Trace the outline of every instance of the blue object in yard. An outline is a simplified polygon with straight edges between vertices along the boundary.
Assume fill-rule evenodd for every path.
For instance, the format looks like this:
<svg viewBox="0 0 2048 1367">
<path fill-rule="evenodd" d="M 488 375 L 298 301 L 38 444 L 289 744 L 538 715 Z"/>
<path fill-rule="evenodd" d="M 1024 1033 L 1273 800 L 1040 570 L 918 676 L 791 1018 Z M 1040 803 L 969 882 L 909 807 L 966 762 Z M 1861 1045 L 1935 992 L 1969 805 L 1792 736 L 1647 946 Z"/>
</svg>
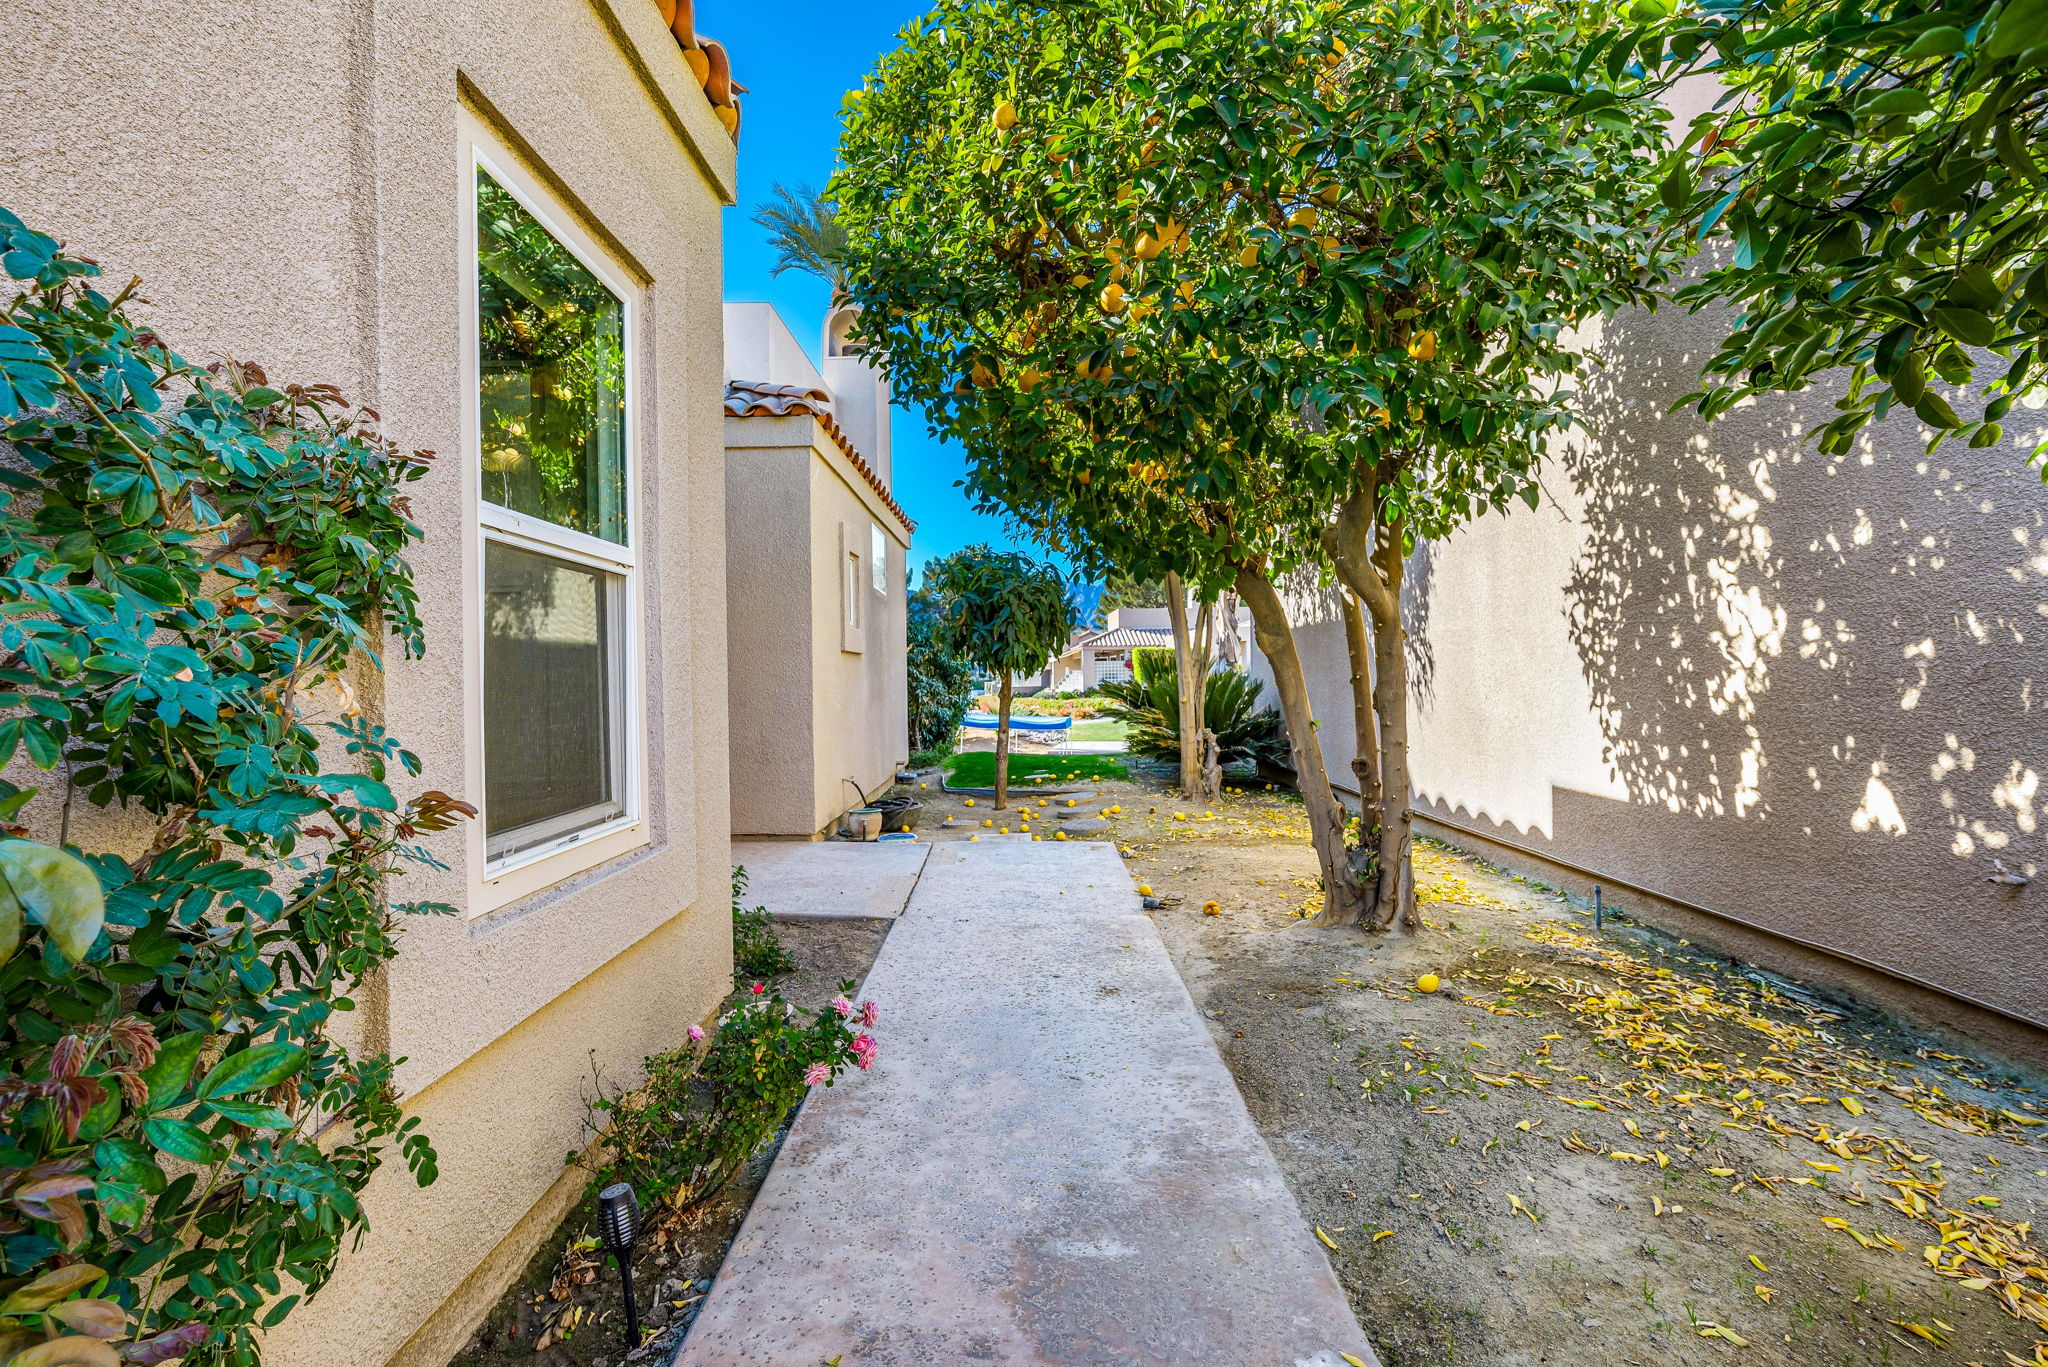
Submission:
<svg viewBox="0 0 2048 1367">
<path fill-rule="evenodd" d="M 918 838 L 915 833 L 906 831 L 880 834 L 875 843 L 900 842 L 914 842 Z"/>
<path fill-rule="evenodd" d="M 1045 718 L 1012 716 L 1010 725 L 1014 731 L 1048 733 L 1069 731 L 1073 723 L 1072 717 Z M 963 720 L 963 726 L 974 729 L 998 730 L 1001 726 L 997 716 L 970 712 Z"/>
</svg>

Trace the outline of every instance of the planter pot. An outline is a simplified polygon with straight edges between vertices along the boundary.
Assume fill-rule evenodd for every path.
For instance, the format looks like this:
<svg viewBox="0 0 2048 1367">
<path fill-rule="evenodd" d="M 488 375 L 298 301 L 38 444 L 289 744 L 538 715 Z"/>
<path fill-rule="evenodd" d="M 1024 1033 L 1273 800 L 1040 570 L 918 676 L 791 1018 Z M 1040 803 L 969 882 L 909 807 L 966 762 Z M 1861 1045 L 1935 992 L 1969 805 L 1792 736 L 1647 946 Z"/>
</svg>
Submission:
<svg viewBox="0 0 2048 1367">
<path fill-rule="evenodd" d="M 847 838 L 857 841 L 873 841 L 881 832 L 884 813 L 876 807 L 860 807 L 849 810 L 844 819 L 843 830 Z"/>
</svg>

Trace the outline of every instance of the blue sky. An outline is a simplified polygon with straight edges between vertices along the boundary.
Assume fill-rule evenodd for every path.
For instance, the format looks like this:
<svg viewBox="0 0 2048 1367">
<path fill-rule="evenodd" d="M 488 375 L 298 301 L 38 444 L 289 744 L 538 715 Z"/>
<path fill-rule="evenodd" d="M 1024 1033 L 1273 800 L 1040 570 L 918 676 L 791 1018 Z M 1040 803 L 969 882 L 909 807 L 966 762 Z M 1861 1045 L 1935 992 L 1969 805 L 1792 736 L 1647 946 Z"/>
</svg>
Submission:
<svg viewBox="0 0 2048 1367">
<path fill-rule="evenodd" d="M 728 0 L 698 0 L 696 21 L 699 31 L 726 44 L 737 79 L 745 87 L 737 205 L 725 211 L 725 297 L 736 301 L 771 301 L 816 361 L 829 292 L 823 282 L 796 272 L 773 276 L 775 260 L 763 230 L 750 221 L 754 207 L 770 197 L 772 184 L 823 186 L 835 168 L 840 102 L 845 90 L 857 88 L 883 52 L 894 47 L 896 31 L 928 7 L 908 0 L 798 0 L 770 12 Z M 1002 545 L 1009 537 L 1000 520 L 975 514 L 962 490 L 953 486 L 963 473 L 958 453 L 929 437 L 921 414 L 898 408 L 893 415 L 894 493 L 918 525 L 911 554 L 913 566 L 979 540 Z"/>
</svg>

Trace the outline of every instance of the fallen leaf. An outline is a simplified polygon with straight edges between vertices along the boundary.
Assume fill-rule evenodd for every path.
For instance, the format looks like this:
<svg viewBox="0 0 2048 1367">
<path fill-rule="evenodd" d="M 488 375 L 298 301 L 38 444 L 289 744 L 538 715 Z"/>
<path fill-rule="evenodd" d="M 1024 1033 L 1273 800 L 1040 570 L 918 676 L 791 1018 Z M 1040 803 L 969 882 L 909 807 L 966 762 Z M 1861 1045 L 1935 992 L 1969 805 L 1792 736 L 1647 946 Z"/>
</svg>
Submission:
<svg viewBox="0 0 2048 1367">
<path fill-rule="evenodd" d="M 1749 1256 L 1749 1260 L 1759 1271 L 1768 1272 L 1769 1270 L 1767 1266 L 1759 1256 L 1753 1254 Z"/>
<path fill-rule="evenodd" d="M 1318 1225 L 1314 1231 L 1318 1240 L 1333 1251 L 1342 1251 L 1330 1236 Z"/>
</svg>

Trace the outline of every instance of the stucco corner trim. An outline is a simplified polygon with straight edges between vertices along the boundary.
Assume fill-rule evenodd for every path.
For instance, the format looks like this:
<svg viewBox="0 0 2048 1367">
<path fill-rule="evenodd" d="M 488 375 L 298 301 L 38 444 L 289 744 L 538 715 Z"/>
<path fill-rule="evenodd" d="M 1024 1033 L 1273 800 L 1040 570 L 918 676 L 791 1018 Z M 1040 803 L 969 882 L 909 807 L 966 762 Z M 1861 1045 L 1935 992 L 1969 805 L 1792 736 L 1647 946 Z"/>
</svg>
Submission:
<svg viewBox="0 0 2048 1367">
<path fill-rule="evenodd" d="M 907 537 L 917 528 L 876 472 L 845 435 L 832 414 L 830 398 L 825 390 L 736 379 L 728 382 L 724 408 L 729 419 L 778 418 L 808 415 L 813 418 L 829 444 L 837 448 L 879 502 L 902 527 Z"/>
</svg>

